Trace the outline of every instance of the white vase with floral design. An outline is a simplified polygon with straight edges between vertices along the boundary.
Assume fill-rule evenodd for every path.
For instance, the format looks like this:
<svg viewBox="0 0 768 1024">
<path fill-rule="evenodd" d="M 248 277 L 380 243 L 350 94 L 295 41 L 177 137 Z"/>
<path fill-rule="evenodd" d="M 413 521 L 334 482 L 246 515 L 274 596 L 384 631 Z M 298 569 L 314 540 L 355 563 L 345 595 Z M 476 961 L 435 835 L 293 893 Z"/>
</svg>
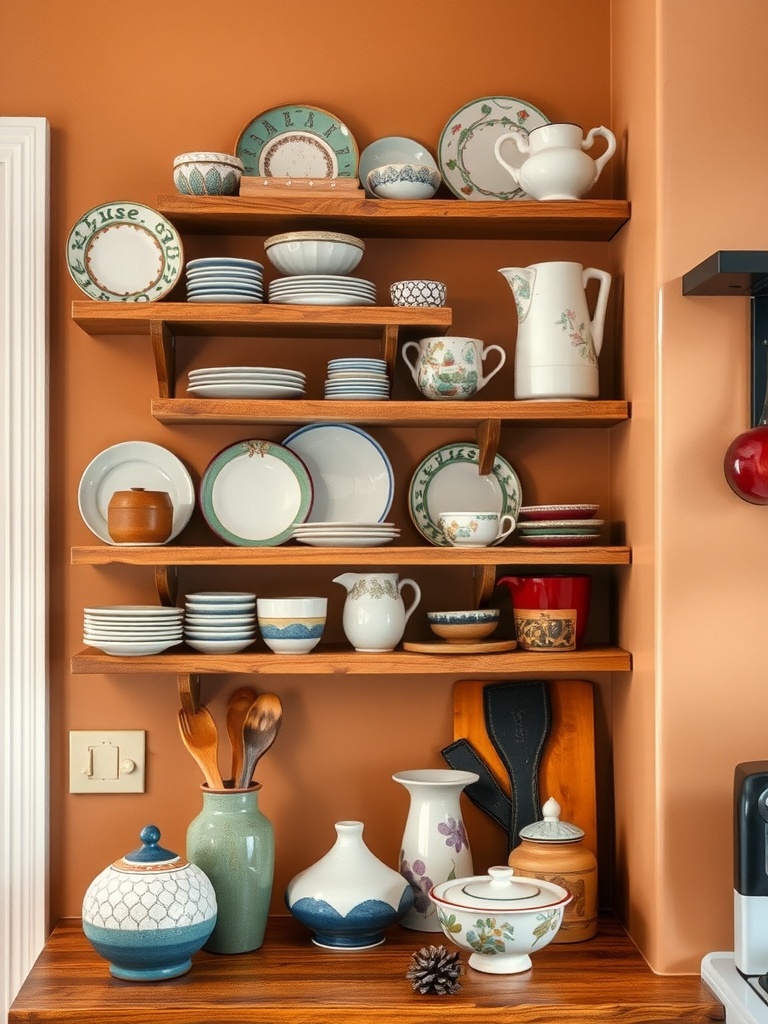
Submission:
<svg viewBox="0 0 768 1024">
<path fill-rule="evenodd" d="M 391 777 L 410 793 L 410 805 L 402 840 L 399 866 L 401 874 L 410 882 L 414 892 L 414 905 L 400 921 L 403 926 L 419 931 L 440 932 L 441 926 L 429 894 L 432 886 L 450 879 L 474 874 L 471 851 L 462 815 L 460 796 L 466 786 L 478 781 L 479 776 L 471 772 L 446 769 L 424 769 L 399 772 Z"/>
</svg>

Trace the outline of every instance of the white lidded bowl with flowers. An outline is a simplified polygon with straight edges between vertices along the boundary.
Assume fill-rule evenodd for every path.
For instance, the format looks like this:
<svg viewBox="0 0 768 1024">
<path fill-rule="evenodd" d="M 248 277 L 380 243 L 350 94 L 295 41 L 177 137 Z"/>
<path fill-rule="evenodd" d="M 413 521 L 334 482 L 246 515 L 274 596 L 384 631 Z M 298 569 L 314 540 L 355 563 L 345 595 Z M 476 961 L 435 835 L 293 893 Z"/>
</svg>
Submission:
<svg viewBox="0 0 768 1024">
<path fill-rule="evenodd" d="M 483 973 L 510 974 L 526 971 L 532 967 L 530 954 L 543 948 L 551 942 L 561 925 L 565 908 L 573 896 L 565 887 L 538 878 L 515 876 L 512 868 L 505 866 L 490 867 L 488 875 L 452 879 L 435 885 L 430 892 L 430 898 L 436 908 L 439 923 L 445 935 L 460 948 L 470 953 L 469 966 Z"/>
</svg>

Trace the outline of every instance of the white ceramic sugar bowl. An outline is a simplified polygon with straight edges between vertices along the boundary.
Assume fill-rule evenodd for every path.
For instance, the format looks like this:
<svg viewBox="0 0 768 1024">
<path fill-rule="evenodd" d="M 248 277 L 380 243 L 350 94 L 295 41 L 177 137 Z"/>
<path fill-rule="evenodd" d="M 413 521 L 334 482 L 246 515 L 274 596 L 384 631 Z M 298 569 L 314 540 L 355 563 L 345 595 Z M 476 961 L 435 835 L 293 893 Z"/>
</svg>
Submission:
<svg viewBox="0 0 768 1024">
<path fill-rule="evenodd" d="M 185 974 L 191 967 L 191 956 L 203 947 L 215 926 L 217 911 L 215 892 L 206 874 L 182 857 L 159 846 L 160 832 L 156 826 L 148 825 L 139 833 L 143 845 L 116 861 L 97 876 L 85 892 L 82 911 L 83 930 L 98 954 L 109 961 L 111 974 L 119 979 L 146 981 L 162 980 Z"/>
</svg>

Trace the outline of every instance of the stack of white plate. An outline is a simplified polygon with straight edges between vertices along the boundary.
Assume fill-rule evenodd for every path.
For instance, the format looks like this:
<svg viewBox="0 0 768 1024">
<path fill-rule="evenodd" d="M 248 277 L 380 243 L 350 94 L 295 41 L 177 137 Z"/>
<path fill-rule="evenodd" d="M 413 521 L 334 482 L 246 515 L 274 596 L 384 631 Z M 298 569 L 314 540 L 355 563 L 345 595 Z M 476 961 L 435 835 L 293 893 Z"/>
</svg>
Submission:
<svg viewBox="0 0 768 1024">
<path fill-rule="evenodd" d="M 382 359 L 372 358 L 337 358 L 329 361 L 327 369 L 327 378 L 325 382 L 325 395 L 326 399 L 349 400 L 377 400 L 388 399 L 390 395 L 390 385 L 386 361 Z"/>
<path fill-rule="evenodd" d="M 184 641 L 191 647 L 201 652 L 227 654 L 241 651 L 252 644 L 257 634 L 256 609 L 256 594 L 245 592 L 215 591 L 188 594 L 185 599 Z"/>
<path fill-rule="evenodd" d="M 400 529 L 390 522 L 305 522 L 294 527 L 293 535 L 296 540 L 307 545 L 327 547 L 345 546 L 352 547 L 367 547 L 384 545 L 400 536 Z"/>
<path fill-rule="evenodd" d="M 191 302 L 220 303 L 251 303 L 263 301 L 263 265 L 256 261 L 246 259 L 226 257 L 210 257 L 189 261 L 186 265 L 187 300 Z"/>
<path fill-rule="evenodd" d="M 300 398 L 306 393 L 306 375 L 300 371 L 273 367 L 223 366 L 196 369 L 189 371 L 187 391 L 195 397 L 208 398 Z"/>
<path fill-rule="evenodd" d="M 344 275 L 293 275 L 288 277 L 277 278 L 269 284 L 269 302 L 284 304 L 331 305 L 344 306 L 366 306 L 375 305 L 376 295 L 374 282 Z"/>
<path fill-rule="evenodd" d="M 157 654 L 182 642 L 184 612 L 182 608 L 138 605 L 117 605 L 84 608 L 84 642 L 108 654 L 118 656 L 133 656 Z"/>
</svg>

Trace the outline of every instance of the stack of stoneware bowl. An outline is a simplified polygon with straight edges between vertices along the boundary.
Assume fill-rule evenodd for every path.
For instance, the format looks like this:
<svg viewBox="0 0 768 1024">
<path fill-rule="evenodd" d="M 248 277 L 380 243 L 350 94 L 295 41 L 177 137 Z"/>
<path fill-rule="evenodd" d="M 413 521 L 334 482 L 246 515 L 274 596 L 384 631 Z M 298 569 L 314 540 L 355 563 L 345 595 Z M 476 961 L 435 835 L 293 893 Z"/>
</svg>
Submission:
<svg viewBox="0 0 768 1024">
<path fill-rule="evenodd" d="M 186 265 L 186 278 L 187 300 L 191 302 L 220 303 L 254 303 L 263 301 L 263 265 L 255 260 L 227 257 L 209 257 L 189 261 Z"/>
<path fill-rule="evenodd" d="M 298 231 L 272 236 L 265 241 L 265 249 L 270 262 L 285 276 L 277 278 L 270 283 L 268 297 L 270 302 L 285 304 L 349 305 L 374 305 L 376 300 L 375 286 L 371 281 L 349 276 L 359 263 L 364 251 L 364 241 L 353 236 L 333 232 L 317 231 Z"/>
<path fill-rule="evenodd" d="M 547 547 L 584 546 L 593 545 L 599 541 L 601 528 L 605 520 L 594 518 L 600 506 L 591 504 L 559 504 L 555 505 L 523 506 L 519 509 L 516 535 L 524 545 Z"/>
<path fill-rule="evenodd" d="M 136 656 L 157 654 L 182 642 L 184 610 L 180 608 L 149 605 L 117 605 L 84 608 L 84 642 L 108 654 L 116 656 Z"/>
<path fill-rule="evenodd" d="M 378 358 L 349 357 L 332 359 L 328 362 L 325 386 L 325 398 L 340 400 L 384 400 L 390 398 L 390 385 L 386 361 Z"/>
<path fill-rule="evenodd" d="M 184 639 L 187 645 L 203 653 L 231 654 L 240 651 L 252 644 L 257 635 L 256 612 L 256 594 L 246 592 L 214 591 L 188 594 L 185 599 Z"/>
<path fill-rule="evenodd" d="M 222 366 L 196 369 L 189 371 L 187 391 L 194 397 L 205 398 L 299 398 L 305 395 L 306 387 L 306 375 L 302 372 L 287 368 L 239 366 Z"/>
<path fill-rule="evenodd" d="M 312 546 L 335 547 L 367 547 L 384 545 L 400 537 L 400 529 L 390 522 L 305 522 L 294 527 L 293 536 L 297 541 Z"/>
</svg>

